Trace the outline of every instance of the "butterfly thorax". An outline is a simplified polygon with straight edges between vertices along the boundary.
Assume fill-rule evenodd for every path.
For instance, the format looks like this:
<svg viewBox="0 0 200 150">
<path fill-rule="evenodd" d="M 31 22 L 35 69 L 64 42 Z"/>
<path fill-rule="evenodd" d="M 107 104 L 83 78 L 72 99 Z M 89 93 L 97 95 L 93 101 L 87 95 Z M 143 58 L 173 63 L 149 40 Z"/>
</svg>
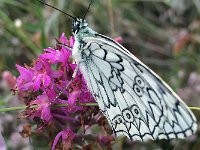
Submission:
<svg viewBox="0 0 200 150">
<path fill-rule="evenodd" d="M 88 27 L 88 23 L 83 19 L 75 18 L 77 19 L 73 20 L 72 25 L 72 31 L 76 40 L 81 41 L 83 41 L 81 40 L 85 37 L 91 36 L 94 36 L 95 32 L 96 31 L 94 31 L 90 28 Z"/>
<path fill-rule="evenodd" d="M 82 60 L 82 58 L 81 54 L 84 49 L 85 44 L 83 39 L 87 37 L 94 37 L 96 32 L 92 30 L 92 29 L 88 27 L 88 25 L 85 20 L 76 18 L 77 19 L 73 20 L 72 25 L 72 31 L 74 35 L 75 41 L 73 49 L 72 54 L 76 61 L 78 61 L 78 62 Z"/>
</svg>

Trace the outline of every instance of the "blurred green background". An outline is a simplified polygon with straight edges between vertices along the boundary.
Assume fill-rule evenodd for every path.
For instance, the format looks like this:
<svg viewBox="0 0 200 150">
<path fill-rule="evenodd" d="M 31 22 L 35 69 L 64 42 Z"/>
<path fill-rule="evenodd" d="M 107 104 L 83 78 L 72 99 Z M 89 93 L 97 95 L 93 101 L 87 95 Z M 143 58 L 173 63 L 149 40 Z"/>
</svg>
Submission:
<svg viewBox="0 0 200 150">
<path fill-rule="evenodd" d="M 100 33 L 113 38 L 122 37 L 122 44 L 142 61 L 162 77 L 180 96 L 190 106 L 200 107 L 200 0 L 93 0 L 92 6 L 87 14 L 86 20 L 91 28 Z M 41 5 L 41 3 L 35 0 L 0 0 L 0 72 L 2 76 L 0 83 L 0 107 L 9 107 L 22 104 L 19 100 L 10 93 L 8 82 L 3 75 L 6 71 L 10 71 L 13 75 L 18 76 L 15 66 L 15 64 L 23 65 L 24 63 L 29 64 L 41 54 L 43 48 L 56 45 L 55 39 L 59 37 L 63 31 L 68 37 L 72 35 L 71 30 L 71 20 L 63 14 L 46 6 Z M 19 112 L 9 112 L 11 113 L 0 114 L 0 129 L 5 139 L 9 149 L 33 149 L 36 140 L 24 139 L 19 136 L 18 133 L 22 127 L 23 121 L 17 119 Z M 119 145 L 125 149 L 173 149 L 200 149 L 200 136 L 196 135 L 190 137 L 185 141 L 178 140 L 153 142 L 147 143 L 132 143 L 119 141 Z M 89 0 L 47 0 L 46 2 L 70 14 L 81 18 L 89 5 Z M 40 142 L 37 149 L 49 149 Z M 195 115 L 199 118 L 199 111 L 194 111 Z M 18 142 L 14 141 L 18 138 Z"/>
</svg>

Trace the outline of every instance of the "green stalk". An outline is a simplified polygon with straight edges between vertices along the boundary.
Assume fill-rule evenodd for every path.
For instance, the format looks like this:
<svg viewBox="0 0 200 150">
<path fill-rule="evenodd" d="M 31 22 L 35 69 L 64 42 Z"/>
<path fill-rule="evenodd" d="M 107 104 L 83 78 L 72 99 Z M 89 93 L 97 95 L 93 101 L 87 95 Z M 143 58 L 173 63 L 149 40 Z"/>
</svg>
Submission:
<svg viewBox="0 0 200 150">
<path fill-rule="evenodd" d="M 189 107 L 189 109 L 194 110 L 200 110 L 200 107 Z"/>
<path fill-rule="evenodd" d="M 30 106 L 18 106 L 14 107 L 0 108 L 0 112 L 17 111 L 15 110 L 24 110 L 28 108 L 36 108 L 39 106 L 37 105 L 32 105 Z M 75 105 L 80 106 L 98 106 L 98 104 L 96 103 L 78 103 Z M 62 107 L 66 107 L 69 105 L 67 104 L 56 104 L 51 106 L 53 107 L 52 108 Z"/>
<path fill-rule="evenodd" d="M 0 108 L 0 112 L 6 112 L 10 111 L 23 110 L 29 107 L 27 106 L 17 106 L 15 107 L 10 107 L 4 108 Z M 36 108 L 37 106 L 38 105 L 33 105 L 28 108 Z"/>
<path fill-rule="evenodd" d="M 20 106 L 12 107 L 4 108 L 0 108 L 0 112 L 17 111 L 15 110 L 24 110 L 28 108 L 36 108 L 39 106 L 35 105 L 30 105 L 32 106 Z M 98 104 L 96 103 L 78 103 L 75 105 L 80 106 L 98 106 Z M 67 104 L 56 104 L 51 106 L 53 107 L 52 108 L 62 107 L 66 107 L 69 105 Z M 192 110 L 200 110 L 200 107 L 187 107 L 190 108 Z"/>
</svg>

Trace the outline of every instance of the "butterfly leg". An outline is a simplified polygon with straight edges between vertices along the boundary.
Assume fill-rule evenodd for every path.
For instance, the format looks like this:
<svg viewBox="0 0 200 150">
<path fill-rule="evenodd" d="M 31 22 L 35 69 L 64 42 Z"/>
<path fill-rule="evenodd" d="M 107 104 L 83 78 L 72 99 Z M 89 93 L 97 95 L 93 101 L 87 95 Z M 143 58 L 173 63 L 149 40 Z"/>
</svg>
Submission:
<svg viewBox="0 0 200 150">
<path fill-rule="evenodd" d="M 66 48 L 71 51 L 73 50 L 73 48 L 69 46 L 58 41 L 57 42 L 56 44 L 59 46 L 62 46 Z"/>
<path fill-rule="evenodd" d="M 52 100 L 53 101 L 49 103 L 51 104 L 57 99 L 61 96 L 61 95 L 69 86 L 73 81 L 75 78 L 78 72 L 79 66 L 79 65 L 78 63 L 72 75 L 72 79 L 70 81 L 62 90 L 63 91 L 60 91 L 56 97 Z"/>
</svg>

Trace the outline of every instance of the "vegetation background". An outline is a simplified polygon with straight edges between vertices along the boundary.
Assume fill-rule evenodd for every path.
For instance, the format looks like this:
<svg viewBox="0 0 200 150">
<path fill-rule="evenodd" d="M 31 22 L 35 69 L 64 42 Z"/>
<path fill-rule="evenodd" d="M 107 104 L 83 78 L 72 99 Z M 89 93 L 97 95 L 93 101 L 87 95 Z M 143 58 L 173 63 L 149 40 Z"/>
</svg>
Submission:
<svg viewBox="0 0 200 150">
<path fill-rule="evenodd" d="M 200 107 L 200 0 L 93 0 L 92 6 L 87 14 L 86 18 L 91 28 L 100 33 L 113 38 L 118 37 L 122 37 L 122 45 L 125 47 L 162 77 L 180 96 L 190 106 Z M 24 63 L 29 64 L 41 53 L 43 48 L 55 45 L 55 38 L 58 38 L 63 31 L 68 37 L 72 35 L 71 30 L 71 20 L 63 14 L 42 4 L 36 0 L 0 0 L 0 72 L 1 76 L 0 85 L 0 108 L 23 105 L 22 101 L 13 96 L 10 90 L 9 78 L 7 76 L 10 72 L 17 77 L 18 74 L 14 64 L 24 65 Z M 45 139 L 40 139 L 35 135 L 24 138 L 19 134 L 26 120 L 18 119 L 19 115 L 19 111 L 0 113 L 0 130 L 5 139 L 8 149 L 21 150 L 30 150 L 37 146 L 37 150 L 49 149 Z M 125 140 L 120 140 L 113 145 L 113 148 L 120 147 L 125 150 L 134 149 L 190 149 L 195 150 L 200 148 L 200 139 L 199 132 L 185 140 L 158 141 L 145 143 L 129 142 Z M 89 5 L 89 0 L 47 0 L 46 2 L 68 13 L 81 18 Z M 194 111 L 197 118 L 199 121 L 199 111 Z"/>
</svg>

